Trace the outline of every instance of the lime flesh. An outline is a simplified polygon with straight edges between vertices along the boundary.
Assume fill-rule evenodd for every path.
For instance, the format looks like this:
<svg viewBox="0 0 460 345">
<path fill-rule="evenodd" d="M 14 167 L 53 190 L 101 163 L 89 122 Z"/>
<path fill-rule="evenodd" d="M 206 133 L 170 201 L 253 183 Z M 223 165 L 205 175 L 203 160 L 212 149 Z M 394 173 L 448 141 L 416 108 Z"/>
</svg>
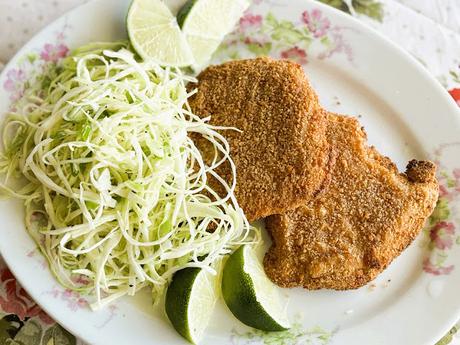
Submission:
<svg viewBox="0 0 460 345">
<path fill-rule="evenodd" d="M 153 61 L 163 66 L 183 67 L 191 65 L 195 63 L 191 49 L 175 18 L 167 6 L 160 0 L 134 0 L 130 7 L 127 18 L 127 28 L 129 37 L 133 47 L 141 58 L 145 61 Z"/>
<path fill-rule="evenodd" d="M 198 268 L 186 268 L 176 272 L 167 290 L 165 304 L 165 310 L 167 315 L 176 331 L 191 343 L 195 344 L 200 341 L 209 322 L 217 299 L 216 277 L 202 269 Z"/>
<path fill-rule="evenodd" d="M 231 31 L 249 5 L 248 0 L 188 0 L 178 13 L 177 20 L 185 35 L 188 43 L 192 51 L 197 66 L 201 66 L 210 60 L 212 53 L 216 50 L 226 34 Z"/>
</svg>

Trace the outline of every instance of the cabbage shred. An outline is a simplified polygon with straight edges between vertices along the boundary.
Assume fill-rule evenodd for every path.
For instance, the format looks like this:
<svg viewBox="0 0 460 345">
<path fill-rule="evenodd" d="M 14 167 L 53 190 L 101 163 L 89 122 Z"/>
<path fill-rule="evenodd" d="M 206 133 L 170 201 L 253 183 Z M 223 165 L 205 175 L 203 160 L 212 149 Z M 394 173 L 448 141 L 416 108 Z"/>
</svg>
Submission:
<svg viewBox="0 0 460 345">
<path fill-rule="evenodd" d="M 186 267 L 200 267 L 213 272 L 217 262 L 241 244 L 257 242 L 258 234 L 248 223 L 234 196 L 236 174 L 226 139 L 211 125 L 191 112 L 187 100 L 191 95 L 186 88 L 186 82 L 195 81 L 176 68 L 164 68 L 152 62 L 140 62 L 125 43 L 95 44 L 81 48 L 55 66 L 47 83 L 38 80 L 30 86 L 8 115 L 3 127 L 3 152 L 0 159 L 2 178 L 0 188 L 5 193 L 25 200 L 27 229 L 47 259 L 56 278 L 64 286 L 93 296 L 92 307 L 97 309 L 124 295 L 133 295 L 144 286 L 152 286 L 154 298 L 158 298 L 175 271 Z M 194 133 L 203 136 L 214 148 L 214 159 L 205 161 L 190 136 Z M 233 172 L 232 182 L 225 181 L 217 175 L 216 168 L 222 164 L 229 164 Z M 211 176 L 222 184 L 227 192 L 225 196 L 218 196 L 207 183 Z"/>
</svg>

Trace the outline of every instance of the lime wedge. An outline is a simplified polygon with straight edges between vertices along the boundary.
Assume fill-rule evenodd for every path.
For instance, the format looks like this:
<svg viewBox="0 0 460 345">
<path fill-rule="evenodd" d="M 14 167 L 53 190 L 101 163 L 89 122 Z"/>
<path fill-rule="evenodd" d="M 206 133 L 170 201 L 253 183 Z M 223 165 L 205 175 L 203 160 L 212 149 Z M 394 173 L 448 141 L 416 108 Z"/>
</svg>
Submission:
<svg viewBox="0 0 460 345">
<path fill-rule="evenodd" d="M 185 35 L 196 61 L 196 65 L 201 66 L 210 60 L 212 54 L 217 48 L 225 35 L 232 31 L 235 25 L 249 5 L 249 1 L 245 0 L 188 0 L 184 6 L 178 11 L 177 20 Z"/>
<path fill-rule="evenodd" d="M 160 0 L 133 0 L 130 7 L 127 18 L 127 28 L 129 37 L 133 47 L 141 58 L 147 61 L 152 60 L 159 64 L 164 66 L 185 67 L 193 64 L 194 60 L 192 52 L 183 33 L 180 29 L 175 18 L 167 6 Z"/>
<path fill-rule="evenodd" d="M 245 0 L 188 0 L 184 6 L 178 11 L 177 20 L 183 31 L 187 34 L 200 36 L 215 39 L 221 38 L 233 29 L 235 25 L 249 5 L 249 1 Z"/>
<path fill-rule="evenodd" d="M 187 40 L 190 47 L 196 63 L 192 66 L 197 69 L 207 64 L 211 58 L 213 53 L 217 50 L 222 40 L 223 39 L 212 39 L 194 35 L 186 35 Z"/>
<path fill-rule="evenodd" d="M 277 287 L 267 278 L 259 261 L 253 251 L 249 246 L 246 245 L 241 247 L 230 256 L 225 265 L 222 278 L 222 294 L 227 305 L 236 318 L 248 326 L 265 331 L 282 331 L 289 328 L 289 323 L 284 309 L 281 304 Z"/>
<path fill-rule="evenodd" d="M 217 277 L 200 268 L 185 268 L 175 273 L 172 281 L 168 288 L 166 295 L 165 306 L 166 313 L 176 331 L 189 341 L 194 344 L 198 343 L 202 337 L 211 317 L 218 296 L 217 281 Z"/>
</svg>

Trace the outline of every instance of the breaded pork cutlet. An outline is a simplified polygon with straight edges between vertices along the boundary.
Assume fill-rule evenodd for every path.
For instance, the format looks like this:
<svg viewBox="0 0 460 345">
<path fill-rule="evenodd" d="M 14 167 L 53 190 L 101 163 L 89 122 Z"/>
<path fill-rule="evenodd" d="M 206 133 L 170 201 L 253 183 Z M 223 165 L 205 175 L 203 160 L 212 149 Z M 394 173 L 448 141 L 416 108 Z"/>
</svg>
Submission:
<svg viewBox="0 0 460 345">
<path fill-rule="evenodd" d="M 281 213 L 294 208 L 309 200 L 320 187 L 326 174 L 325 169 L 329 152 L 326 137 L 326 116 L 320 109 L 317 96 L 311 87 L 300 65 L 286 60 L 273 60 L 269 58 L 256 58 L 258 59 L 233 61 L 205 69 L 198 77 L 198 84 L 189 87 L 199 89 L 190 101 L 192 111 L 202 117 L 211 116 L 211 124 L 219 126 L 236 127 L 240 132 L 232 130 L 222 131 L 230 145 L 232 158 L 235 163 L 237 173 L 236 198 L 250 221 L 273 214 Z M 228 166 L 220 170 L 219 174 L 227 181 L 231 180 L 230 170 Z"/>
<path fill-rule="evenodd" d="M 410 160 L 405 173 L 401 174 L 390 160 L 380 154 L 372 147 L 367 146 L 365 133 L 356 119 L 329 114 L 328 137 L 336 161 L 332 164 L 328 185 L 314 199 L 295 210 L 269 217 L 265 223 L 273 239 L 273 243 L 264 259 L 265 271 L 272 281 L 283 287 L 303 286 L 308 289 L 318 289 L 323 288 L 340 290 L 357 288 L 372 280 L 383 270 L 413 241 L 422 228 L 427 217 L 433 212 L 438 196 L 438 186 L 435 176 L 435 165 L 427 161 Z"/>
</svg>

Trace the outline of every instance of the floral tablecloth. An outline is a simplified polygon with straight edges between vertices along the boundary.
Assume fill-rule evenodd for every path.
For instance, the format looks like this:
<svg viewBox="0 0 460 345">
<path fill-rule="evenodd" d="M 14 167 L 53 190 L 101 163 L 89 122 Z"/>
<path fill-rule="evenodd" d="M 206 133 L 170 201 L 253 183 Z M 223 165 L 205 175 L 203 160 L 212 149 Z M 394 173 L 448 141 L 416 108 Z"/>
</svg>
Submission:
<svg viewBox="0 0 460 345">
<path fill-rule="evenodd" d="M 318 0 L 344 11 L 371 26 L 407 50 L 434 75 L 460 106 L 460 0 Z M 0 345 L 82 345 L 84 344 L 57 324 L 31 300 L 25 291 L 19 285 L 0 257 Z M 43 26 L 64 12 L 88 0 L 24 0 L 20 1 L 0 0 L 0 69 L 25 42 Z M 460 335 L 456 332 L 460 325 L 460 321 L 438 344 L 460 345 Z"/>
</svg>

